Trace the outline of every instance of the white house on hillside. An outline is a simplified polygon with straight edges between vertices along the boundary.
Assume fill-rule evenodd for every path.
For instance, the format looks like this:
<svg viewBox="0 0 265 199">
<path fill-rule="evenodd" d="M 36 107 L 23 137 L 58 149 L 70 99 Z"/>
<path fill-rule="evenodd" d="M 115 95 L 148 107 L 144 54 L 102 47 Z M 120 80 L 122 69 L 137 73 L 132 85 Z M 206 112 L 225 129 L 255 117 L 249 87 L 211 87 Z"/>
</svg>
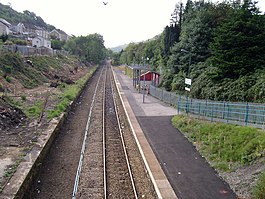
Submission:
<svg viewBox="0 0 265 199">
<path fill-rule="evenodd" d="M 38 36 L 38 37 L 33 38 L 32 41 L 32 46 L 35 47 L 39 48 L 40 47 L 44 47 L 51 48 L 51 41 L 43 37 Z"/>
<path fill-rule="evenodd" d="M 70 36 L 63 31 L 59 29 L 56 29 L 52 30 L 49 34 L 51 39 L 52 38 L 57 39 L 61 41 L 65 41 L 69 40 Z"/>
<path fill-rule="evenodd" d="M 19 34 L 23 34 L 24 33 L 26 29 L 23 23 L 19 22 L 21 23 L 18 23 L 17 27 L 16 25 L 16 32 Z"/>
<path fill-rule="evenodd" d="M 25 29 L 24 30 L 23 34 L 31 36 L 30 35 L 38 36 L 48 39 L 49 35 L 48 31 L 41 27 L 30 24 L 24 24 Z"/>
<path fill-rule="evenodd" d="M 10 30 L 9 29 L 11 26 L 11 24 L 4 19 L 2 18 L 0 18 L 0 35 L 5 34 L 9 34 Z"/>
<path fill-rule="evenodd" d="M 39 36 L 44 37 L 42 38 L 48 39 L 49 37 L 49 32 L 45 29 L 41 27 L 37 26 L 35 26 L 36 30 L 35 28 L 35 33 Z"/>
</svg>

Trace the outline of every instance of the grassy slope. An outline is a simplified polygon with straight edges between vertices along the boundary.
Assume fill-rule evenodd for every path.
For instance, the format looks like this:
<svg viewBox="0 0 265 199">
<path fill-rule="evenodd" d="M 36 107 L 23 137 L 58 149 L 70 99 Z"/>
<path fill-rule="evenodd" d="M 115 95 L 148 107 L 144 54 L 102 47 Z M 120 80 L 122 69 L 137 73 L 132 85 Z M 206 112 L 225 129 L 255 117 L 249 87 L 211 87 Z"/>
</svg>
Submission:
<svg viewBox="0 0 265 199">
<path fill-rule="evenodd" d="M 212 164 L 212 166 L 218 169 L 227 171 L 231 171 L 235 169 L 241 165 L 248 165 L 252 163 L 265 155 L 265 131 L 251 127 L 240 126 L 228 124 L 218 123 L 214 123 L 206 121 L 202 121 L 182 115 L 178 115 L 172 118 L 172 124 L 187 136 L 190 141 L 194 143 L 199 150 L 201 154 L 207 158 Z M 253 194 L 255 198 L 260 198 L 259 196 L 263 193 L 265 193 L 265 174 L 263 174 L 257 184 L 255 189 L 253 190 Z"/>
<path fill-rule="evenodd" d="M 25 58 L 21 57 L 19 53 L 13 53 L 7 52 L 0 55 L 0 83 L 2 87 L 8 87 L 11 82 L 12 84 L 12 79 L 16 79 L 26 88 L 33 88 L 43 84 L 43 83 L 47 83 L 51 80 L 54 79 L 54 75 L 61 75 L 69 73 L 69 70 L 73 70 L 76 65 L 79 64 L 79 60 L 73 57 L 55 56 L 54 57 L 50 56 L 46 56 Z M 32 61 L 33 65 L 27 64 L 26 60 Z"/>
<path fill-rule="evenodd" d="M 65 111 L 69 104 L 79 93 L 87 81 L 95 71 L 97 67 L 88 68 L 77 59 L 74 57 L 56 56 L 52 57 L 47 56 L 24 58 L 15 53 L 5 53 L 0 55 L 0 102 L 6 101 L 2 103 L 0 108 L 6 108 L 12 106 L 14 106 L 20 109 L 30 118 L 29 122 L 40 118 L 41 114 L 45 112 L 46 117 L 42 119 L 44 128 L 46 123 L 51 119 L 58 116 Z M 15 84 L 25 88 L 34 88 L 47 83 L 53 82 L 58 80 L 53 76 L 57 75 L 61 77 L 68 78 L 69 74 L 69 70 L 74 70 L 75 67 L 79 67 L 80 73 L 75 78 L 75 83 L 70 85 L 61 82 L 57 89 L 53 89 L 55 93 L 50 93 L 44 90 L 43 94 L 37 93 L 32 93 L 32 96 L 23 94 L 17 97 L 13 90 Z M 24 154 L 19 157 L 13 157 L 18 159 L 5 174 L 3 179 L 0 179 L 0 193 L 2 192 L 3 184 L 13 175 L 22 159 Z M 27 152 L 33 146 L 32 142 L 27 142 L 23 146 Z M 47 93 L 49 93 L 49 98 L 47 98 L 49 106 L 44 109 L 45 97 L 47 97 Z M 33 62 L 33 66 L 24 62 L 29 59 Z M 37 89 L 47 89 L 49 85 L 38 87 Z M 33 134 L 38 136 L 38 132 L 35 128 Z M 26 128 L 26 125 L 22 124 L 21 128 Z M 6 90 L 3 96 L 2 90 Z M 11 119 L 6 118 L 7 120 L 13 120 Z M 49 107 L 49 110 L 45 109 Z M 7 106 L 6 103 L 10 104 Z M 23 134 L 19 136 L 24 136 Z"/>
<path fill-rule="evenodd" d="M 48 118 L 50 119 L 57 116 L 66 109 L 70 102 L 70 101 L 74 99 L 87 80 L 93 73 L 97 67 L 92 68 L 84 77 L 75 82 L 75 84 L 69 85 L 61 82 L 58 78 L 65 80 L 69 78 L 70 71 L 74 71 L 75 67 L 85 66 L 75 57 L 67 56 L 44 56 L 25 58 L 21 57 L 20 54 L 7 52 L 8 53 L 1 54 L 0 61 L 0 88 L 8 93 L 14 96 L 14 85 L 18 84 L 22 87 L 30 89 L 40 86 L 46 83 L 59 82 L 59 88 L 56 95 L 50 94 L 49 100 L 53 101 L 54 110 L 48 110 Z M 38 118 L 42 112 L 45 101 L 45 96 L 43 97 L 35 98 L 34 105 L 27 100 L 28 96 L 21 96 L 20 98 L 16 97 L 14 98 L 8 97 L 6 100 L 11 104 L 21 109 L 29 117 L 34 118 Z M 33 65 L 27 64 L 27 60 L 32 61 Z"/>
</svg>

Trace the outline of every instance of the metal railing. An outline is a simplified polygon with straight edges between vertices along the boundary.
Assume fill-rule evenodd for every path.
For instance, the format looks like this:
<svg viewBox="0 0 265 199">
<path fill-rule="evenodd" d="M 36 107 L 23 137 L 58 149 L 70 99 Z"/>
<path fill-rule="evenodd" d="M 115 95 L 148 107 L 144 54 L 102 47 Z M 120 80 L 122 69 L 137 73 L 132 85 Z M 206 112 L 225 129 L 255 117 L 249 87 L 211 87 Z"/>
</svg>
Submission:
<svg viewBox="0 0 265 199">
<path fill-rule="evenodd" d="M 65 55 L 69 55 L 69 52 L 68 52 L 64 50 L 55 50 L 51 48 L 47 48 L 43 47 L 38 48 L 29 46 L 15 45 L 3 45 L 0 49 L 0 55 L 4 52 L 19 52 L 22 56 L 26 57 L 33 56 L 38 56 L 47 55 L 52 56 L 60 54 Z"/>
<path fill-rule="evenodd" d="M 253 126 L 261 128 L 265 128 L 265 104 L 250 103 L 230 102 L 226 102 L 207 100 L 201 100 L 189 98 L 186 96 L 177 95 L 174 93 L 168 92 L 162 89 L 150 85 L 150 94 L 155 97 L 162 101 L 175 107 L 178 113 L 182 112 L 184 113 L 191 114 L 198 118 L 202 118 L 207 119 L 211 121 L 217 121 L 236 124 L 243 125 Z"/>
</svg>

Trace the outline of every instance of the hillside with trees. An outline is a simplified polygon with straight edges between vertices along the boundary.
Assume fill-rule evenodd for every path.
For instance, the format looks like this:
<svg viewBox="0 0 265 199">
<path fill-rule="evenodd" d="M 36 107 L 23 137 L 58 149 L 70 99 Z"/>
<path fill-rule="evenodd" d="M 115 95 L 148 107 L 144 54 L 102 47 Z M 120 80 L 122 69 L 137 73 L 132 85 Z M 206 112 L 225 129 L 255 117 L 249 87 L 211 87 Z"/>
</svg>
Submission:
<svg viewBox="0 0 265 199">
<path fill-rule="evenodd" d="M 34 25 L 45 28 L 46 29 L 50 31 L 54 29 L 55 29 L 55 27 L 46 23 L 45 22 L 40 16 L 38 16 L 33 12 L 31 12 L 27 10 L 23 11 L 23 13 L 18 12 L 12 9 L 12 7 L 8 5 L 4 5 L 0 3 L 0 18 L 3 18 L 12 24 L 17 24 L 21 22 L 21 23 Z"/>
<path fill-rule="evenodd" d="M 133 64 L 143 64 L 142 57 L 149 58 L 149 65 L 156 71 L 162 74 L 163 80 L 160 86 L 169 91 L 172 91 L 178 94 L 185 94 L 185 85 L 184 80 L 186 76 L 192 79 L 192 85 L 190 95 L 191 98 L 232 101 L 265 102 L 265 33 L 265 17 L 256 6 L 256 2 L 252 0 L 232 1 L 225 1 L 218 3 L 188 0 L 185 6 L 178 2 L 172 15 L 172 20 L 170 26 L 166 26 L 163 32 L 154 38 L 147 41 L 136 44 L 132 43 L 118 55 L 120 63 Z"/>
<path fill-rule="evenodd" d="M 79 36 L 77 37 L 72 35 L 70 39 L 66 41 L 51 37 L 51 45 L 52 49 L 61 50 L 65 50 L 81 59 L 84 62 L 91 64 L 98 64 L 106 58 L 110 54 L 110 50 L 107 50 L 104 45 L 104 40 L 102 35 L 96 33 L 85 36 Z M 19 23 L 28 24 L 32 26 L 37 26 L 42 28 L 45 30 L 50 31 L 55 29 L 55 27 L 46 23 L 40 16 L 38 16 L 33 12 L 26 10 L 21 13 L 16 11 L 12 9 L 12 7 L 8 5 L 4 5 L 0 3 L 0 17 L 12 24 L 15 25 Z M 19 39 L 17 37 L 13 38 L 12 35 L 0 35 L 0 45 L 10 44 L 25 45 L 28 43 L 25 41 L 23 41 L 23 38 Z"/>
<path fill-rule="evenodd" d="M 78 56 L 81 60 L 92 63 L 98 64 L 103 60 L 105 59 L 108 54 L 108 50 L 105 48 L 104 43 L 103 37 L 99 34 L 95 33 L 96 34 L 91 34 L 87 36 L 72 37 L 71 39 L 66 42 L 63 48 L 68 51 L 72 54 Z"/>
</svg>

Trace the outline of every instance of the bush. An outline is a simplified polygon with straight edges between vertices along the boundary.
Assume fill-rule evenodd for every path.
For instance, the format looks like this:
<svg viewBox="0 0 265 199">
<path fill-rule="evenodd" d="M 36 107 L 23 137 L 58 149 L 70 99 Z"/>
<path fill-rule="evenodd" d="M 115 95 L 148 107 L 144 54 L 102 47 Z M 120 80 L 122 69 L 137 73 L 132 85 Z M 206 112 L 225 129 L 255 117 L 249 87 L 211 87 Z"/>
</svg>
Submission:
<svg viewBox="0 0 265 199">
<path fill-rule="evenodd" d="M 36 118 L 40 116 L 42 109 L 43 106 L 43 102 L 41 101 L 37 101 L 33 106 L 29 107 L 26 111 L 26 115 L 32 118 Z"/>
<path fill-rule="evenodd" d="M 22 95 L 21 98 L 21 100 L 25 101 L 26 100 L 26 96 L 24 95 Z"/>
<path fill-rule="evenodd" d="M 0 37 L 0 39 L 3 41 L 1 42 L 6 42 L 8 39 L 8 35 L 6 34 L 2 34 Z"/>
<path fill-rule="evenodd" d="M 26 40 L 22 40 L 18 39 L 19 40 L 15 40 L 14 43 L 18 45 L 21 45 L 26 46 L 27 45 L 27 41 Z"/>
<path fill-rule="evenodd" d="M 12 78 L 10 76 L 6 76 L 5 78 L 7 82 L 11 83 L 12 82 Z"/>
<path fill-rule="evenodd" d="M 5 91 L 4 87 L 0 82 L 0 92 L 4 92 Z"/>
<path fill-rule="evenodd" d="M 164 87 L 166 91 L 171 91 L 172 89 L 172 85 L 171 84 L 173 80 L 174 76 L 171 74 L 165 74 L 165 77 L 164 75 L 163 80 L 161 84 L 163 88 Z"/>
<path fill-rule="evenodd" d="M 7 74 L 11 74 L 13 69 L 13 68 L 14 67 L 10 66 L 7 65 L 3 67 L 5 73 Z"/>
</svg>

